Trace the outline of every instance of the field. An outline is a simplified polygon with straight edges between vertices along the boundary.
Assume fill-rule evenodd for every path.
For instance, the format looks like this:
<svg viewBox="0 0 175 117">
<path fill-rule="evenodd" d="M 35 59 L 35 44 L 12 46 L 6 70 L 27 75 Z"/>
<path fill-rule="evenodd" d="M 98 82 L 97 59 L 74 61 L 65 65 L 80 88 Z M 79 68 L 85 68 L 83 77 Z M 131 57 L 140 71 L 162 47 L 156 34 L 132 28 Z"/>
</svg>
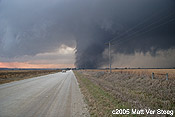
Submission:
<svg viewBox="0 0 175 117">
<path fill-rule="evenodd" d="M 152 77 L 152 73 L 156 74 L 155 75 L 155 78 L 166 78 L 166 73 L 168 73 L 168 78 L 173 79 L 175 78 L 175 69 L 116 69 L 111 71 L 114 72 L 129 74 L 136 74 L 140 76 L 143 76 Z M 109 72 L 109 70 L 84 70 L 87 71 L 96 71 L 101 72 L 99 71 L 104 72 Z"/>
<path fill-rule="evenodd" d="M 61 70 L 0 70 L 0 84 L 6 83 L 10 82 L 24 79 L 29 78 L 35 77 L 38 76 L 45 75 L 58 72 Z"/>
<path fill-rule="evenodd" d="M 116 69 L 118 70 L 113 70 L 111 74 L 106 70 L 82 70 L 74 71 L 78 79 L 82 91 L 85 96 L 85 99 L 89 106 L 89 109 L 92 116 L 101 116 L 107 114 L 107 116 L 112 116 L 111 112 L 115 109 L 128 108 L 144 109 L 146 108 L 155 109 L 174 110 L 175 112 L 175 70 L 173 69 L 120 69 Z M 155 78 L 153 80 L 151 76 L 152 72 L 156 73 L 155 74 Z M 167 81 L 165 74 L 168 73 L 169 77 Z M 104 111 L 99 111 L 102 110 Z"/>
</svg>

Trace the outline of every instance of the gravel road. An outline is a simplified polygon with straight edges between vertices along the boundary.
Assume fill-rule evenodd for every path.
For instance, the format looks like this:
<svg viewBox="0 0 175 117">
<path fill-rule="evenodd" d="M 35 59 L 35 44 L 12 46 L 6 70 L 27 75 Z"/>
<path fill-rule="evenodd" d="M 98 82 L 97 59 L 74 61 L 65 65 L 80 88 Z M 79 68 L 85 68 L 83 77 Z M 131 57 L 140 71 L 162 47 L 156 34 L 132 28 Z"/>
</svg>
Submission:
<svg viewBox="0 0 175 117">
<path fill-rule="evenodd" d="M 80 117 L 85 116 L 85 117 L 89 116 L 88 109 L 87 111 L 86 105 L 83 100 L 83 96 L 80 91 L 78 84 L 73 72 L 72 71 L 68 71 L 65 73 L 61 73 L 61 72 L 44 76 L 18 81 L 13 82 L 0 85 L 0 117 L 54 117 Z"/>
</svg>

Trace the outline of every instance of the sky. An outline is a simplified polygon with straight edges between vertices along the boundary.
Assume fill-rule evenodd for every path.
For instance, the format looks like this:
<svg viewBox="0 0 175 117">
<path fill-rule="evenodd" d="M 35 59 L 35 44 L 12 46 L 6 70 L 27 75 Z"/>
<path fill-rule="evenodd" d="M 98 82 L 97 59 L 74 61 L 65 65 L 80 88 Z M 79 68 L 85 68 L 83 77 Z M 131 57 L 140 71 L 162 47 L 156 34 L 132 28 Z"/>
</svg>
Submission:
<svg viewBox="0 0 175 117">
<path fill-rule="evenodd" d="M 63 68 L 67 67 L 90 68 L 108 67 L 108 46 L 105 44 L 111 41 L 111 51 L 112 67 L 157 67 L 164 68 L 175 67 L 175 1 L 173 0 L 12 0 L 0 0 L 0 67 L 17 68 Z"/>
</svg>

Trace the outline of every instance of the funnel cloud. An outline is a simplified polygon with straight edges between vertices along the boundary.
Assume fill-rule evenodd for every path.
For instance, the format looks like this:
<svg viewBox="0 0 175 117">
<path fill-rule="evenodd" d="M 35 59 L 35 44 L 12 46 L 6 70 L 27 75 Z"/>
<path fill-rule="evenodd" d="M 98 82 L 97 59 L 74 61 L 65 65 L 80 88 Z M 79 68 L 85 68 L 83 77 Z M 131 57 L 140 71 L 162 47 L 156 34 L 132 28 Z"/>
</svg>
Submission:
<svg viewBox="0 0 175 117">
<path fill-rule="evenodd" d="M 53 1 L 47 0 L 0 0 L 0 62 L 15 62 L 18 57 L 20 61 L 24 56 L 28 56 L 35 58 L 39 62 L 39 58 L 35 57 L 39 54 L 52 53 L 56 51 L 64 45 L 75 49 L 75 60 L 69 60 L 74 61 L 75 66 L 79 68 L 99 68 L 108 65 L 108 57 L 106 53 L 108 46 L 104 44 L 107 43 L 111 40 L 112 47 L 111 48 L 113 54 L 112 58 L 113 60 L 113 64 L 122 66 L 124 61 L 125 62 L 124 66 L 140 66 L 136 62 L 130 63 L 129 59 L 147 57 L 149 58 L 154 57 L 158 60 L 165 56 L 167 52 L 173 52 L 168 54 L 175 55 L 173 50 L 175 47 L 175 1 L 171 0 L 93 0 L 51 0 Z M 175 66 L 174 59 L 168 59 L 168 65 L 165 61 L 148 67 L 170 67 Z M 142 61 L 140 65 L 146 67 L 147 64 Z M 158 54 L 161 50 L 165 54 Z M 29 59 L 25 58 L 25 61 L 30 61 Z M 150 61 L 155 61 L 155 59 L 149 59 Z M 128 60 L 126 60 L 127 56 L 129 56 Z M 120 58 L 123 56 L 125 59 Z M 50 60 L 46 57 L 48 61 Z"/>
</svg>

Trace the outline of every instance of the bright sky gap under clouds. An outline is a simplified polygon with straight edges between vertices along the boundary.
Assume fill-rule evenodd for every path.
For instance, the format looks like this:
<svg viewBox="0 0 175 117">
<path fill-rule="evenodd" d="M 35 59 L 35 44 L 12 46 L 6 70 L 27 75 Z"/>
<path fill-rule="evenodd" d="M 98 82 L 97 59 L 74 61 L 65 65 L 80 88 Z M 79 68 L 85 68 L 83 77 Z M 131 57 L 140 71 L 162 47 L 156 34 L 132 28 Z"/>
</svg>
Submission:
<svg viewBox="0 0 175 117">
<path fill-rule="evenodd" d="M 87 1 L 79 0 L 4 0 L 0 0 L 0 67 L 17 68 L 63 68 L 67 67 L 92 68 L 107 67 L 108 63 L 108 47 L 104 44 L 115 38 L 117 38 L 112 42 L 113 46 L 111 47 L 112 55 L 112 67 L 159 67 L 164 68 L 175 67 L 175 1 L 173 0 L 85 0 Z"/>
<path fill-rule="evenodd" d="M 3 62 L 0 62 L 0 66 L 4 68 L 70 68 L 74 67 L 75 57 L 75 48 L 72 48 L 65 45 L 61 45 L 58 49 L 52 52 L 42 53 L 37 54 L 33 56 L 25 55 L 20 57 L 16 57 L 11 59 L 12 58 L 1 58 L 0 60 Z"/>
</svg>

